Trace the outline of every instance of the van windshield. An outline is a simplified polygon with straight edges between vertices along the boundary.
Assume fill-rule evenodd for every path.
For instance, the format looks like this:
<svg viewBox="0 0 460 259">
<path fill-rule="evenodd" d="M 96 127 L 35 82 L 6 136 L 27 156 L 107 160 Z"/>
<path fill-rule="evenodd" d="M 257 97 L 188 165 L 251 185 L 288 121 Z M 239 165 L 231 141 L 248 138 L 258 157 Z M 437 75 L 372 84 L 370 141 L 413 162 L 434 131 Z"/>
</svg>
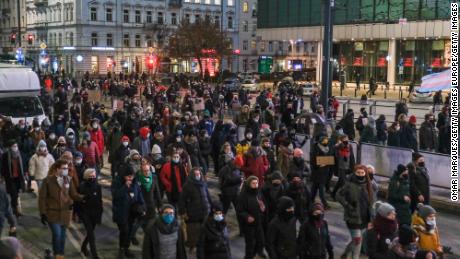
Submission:
<svg viewBox="0 0 460 259">
<path fill-rule="evenodd" d="M 43 109 L 38 97 L 10 97 L 6 98 L 0 98 L 0 114 L 5 116 L 18 117 L 31 117 L 38 116 L 43 114 Z"/>
</svg>

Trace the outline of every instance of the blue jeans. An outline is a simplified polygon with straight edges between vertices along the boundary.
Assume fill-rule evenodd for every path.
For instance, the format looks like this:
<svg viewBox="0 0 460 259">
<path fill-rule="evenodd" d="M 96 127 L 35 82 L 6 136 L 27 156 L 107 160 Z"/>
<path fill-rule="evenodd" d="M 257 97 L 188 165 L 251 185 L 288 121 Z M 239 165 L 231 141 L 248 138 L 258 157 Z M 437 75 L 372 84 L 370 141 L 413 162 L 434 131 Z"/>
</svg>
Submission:
<svg viewBox="0 0 460 259">
<path fill-rule="evenodd" d="M 351 251 L 352 257 L 352 259 L 358 259 L 360 258 L 362 243 L 363 233 L 366 229 L 349 229 L 350 234 L 352 239 L 348 245 L 347 246 L 344 252 L 344 255 L 348 255 Z"/>
<path fill-rule="evenodd" d="M 64 255 L 65 244 L 66 236 L 66 228 L 68 228 L 64 225 L 59 224 L 55 223 L 49 223 L 49 226 L 52 233 L 52 241 L 53 251 L 54 255 Z"/>
</svg>

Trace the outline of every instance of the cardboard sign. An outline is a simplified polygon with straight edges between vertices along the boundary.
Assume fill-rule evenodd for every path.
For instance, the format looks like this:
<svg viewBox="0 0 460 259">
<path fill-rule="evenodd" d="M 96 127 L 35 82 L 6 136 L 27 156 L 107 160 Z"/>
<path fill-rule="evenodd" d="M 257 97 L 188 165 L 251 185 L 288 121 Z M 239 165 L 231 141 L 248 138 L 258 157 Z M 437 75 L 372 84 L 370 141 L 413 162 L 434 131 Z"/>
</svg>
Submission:
<svg viewBox="0 0 460 259">
<path fill-rule="evenodd" d="M 335 163 L 334 156 L 318 156 L 317 155 L 316 160 L 317 165 L 334 165 Z"/>
</svg>

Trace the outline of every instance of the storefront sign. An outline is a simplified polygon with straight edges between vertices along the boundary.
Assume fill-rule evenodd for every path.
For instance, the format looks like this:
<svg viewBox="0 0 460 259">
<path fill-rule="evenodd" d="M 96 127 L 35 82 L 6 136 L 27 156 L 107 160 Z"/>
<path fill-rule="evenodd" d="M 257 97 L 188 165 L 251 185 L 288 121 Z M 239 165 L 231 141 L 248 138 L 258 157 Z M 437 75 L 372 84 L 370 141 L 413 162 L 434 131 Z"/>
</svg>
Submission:
<svg viewBox="0 0 460 259">
<path fill-rule="evenodd" d="M 353 66 L 363 66 L 363 58 L 361 57 L 355 57 L 354 59 Z"/>
<path fill-rule="evenodd" d="M 403 66 L 406 67 L 413 67 L 413 58 L 404 58 L 404 61 Z"/>
</svg>

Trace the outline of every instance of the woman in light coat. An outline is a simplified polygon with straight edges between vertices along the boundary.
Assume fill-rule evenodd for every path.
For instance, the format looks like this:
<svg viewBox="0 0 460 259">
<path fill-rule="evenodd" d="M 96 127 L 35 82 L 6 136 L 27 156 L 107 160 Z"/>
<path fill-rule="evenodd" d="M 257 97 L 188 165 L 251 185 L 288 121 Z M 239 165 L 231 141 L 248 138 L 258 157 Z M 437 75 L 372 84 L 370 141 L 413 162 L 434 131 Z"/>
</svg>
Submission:
<svg viewBox="0 0 460 259">
<path fill-rule="evenodd" d="M 40 140 L 38 144 L 36 149 L 36 153 L 33 155 L 29 161 L 29 173 L 31 180 L 35 180 L 37 184 L 38 188 L 40 188 L 42 184 L 44 178 L 46 178 L 49 170 L 51 166 L 55 161 L 52 155 L 48 151 L 46 143 L 44 140 Z"/>
</svg>

